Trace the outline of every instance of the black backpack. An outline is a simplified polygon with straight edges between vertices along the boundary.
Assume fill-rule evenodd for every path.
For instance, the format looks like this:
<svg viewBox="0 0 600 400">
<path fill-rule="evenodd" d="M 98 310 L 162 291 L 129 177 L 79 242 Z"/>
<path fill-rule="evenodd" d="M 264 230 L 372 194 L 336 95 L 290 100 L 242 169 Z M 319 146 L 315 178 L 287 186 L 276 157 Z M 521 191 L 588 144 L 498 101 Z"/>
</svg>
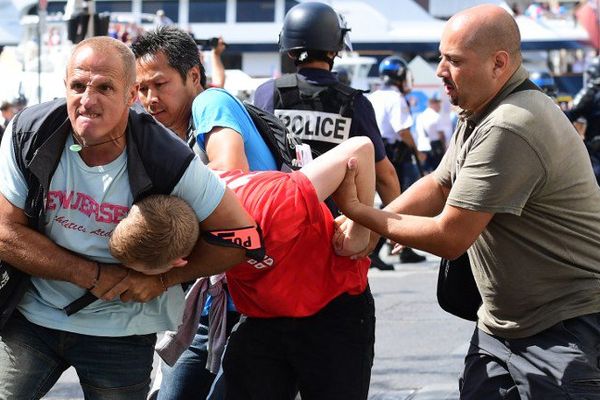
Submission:
<svg viewBox="0 0 600 400">
<path fill-rule="evenodd" d="M 294 137 L 283 124 L 278 117 L 255 106 L 244 101 L 244 105 L 258 131 L 274 157 L 279 170 L 286 171 L 296 170 L 300 168 L 296 156 L 296 145 L 301 144 L 300 139 Z"/>
</svg>

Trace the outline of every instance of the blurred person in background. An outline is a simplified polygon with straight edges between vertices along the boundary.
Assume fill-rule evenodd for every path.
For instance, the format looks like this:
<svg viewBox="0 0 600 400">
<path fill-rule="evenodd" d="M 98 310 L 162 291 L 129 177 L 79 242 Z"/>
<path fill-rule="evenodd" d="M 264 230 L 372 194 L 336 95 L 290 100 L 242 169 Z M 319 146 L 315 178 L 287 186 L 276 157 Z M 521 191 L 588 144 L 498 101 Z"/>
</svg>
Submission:
<svg viewBox="0 0 600 400">
<path fill-rule="evenodd" d="M 597 180 L 600 185 L 600 55 L 592 60 L 586 69 L 584 75 L 584 86 L 576 96 L 573 101 L 573 106 L 565 113 L 571 122 L 578 124 L 582 117 L 585 121 L 585 128 L 583 134 L 583 139 L 589 153 Z"/>
<path fill-rule="evenodd" d="M 446 146 L 446 141 L 444 128 L 440 122 L 441 101 L 440 94 L 436 92 L 428 99 L 428 106 L 423 112 L 418 115 L 416 119 L 417 147 L 420 152 L 425 155 L 425 159 L 423 169 L 428 173 L 434 170 L 439 164 L 445 152 Z"/>
<path fill-rule="evenodd" d="M 368 96 L 374 108 L 377 123 L 383 139 L 387 156 L 393 165 L 399 180 L 402 193 L 419 179 L 421 170 L 419 157 L 424 157 L 417 149 L 416 142 L 411 132 L 411 128 L 414 122 L 406 96 L 411 92 L 413 83 L 412 74 L 405 60 L 397 56 L 390 56 L 382 60 L 379 66 L 379 72 L 383 86 Z M 399 258 L 401 263 L 416 263 L 425 261 L 426 257 L 416 253 L 409 247 L 402 247 Z M 377 263 L 379 258 L 379 253 L 385 241 L 381 238 L 371 256 L 372 260 Z"/>
<path fill-rule="evenodd" d="M 3 101 L 0 105 L 0 112 L 2 116 L 3 121 L 0 125 L 0 138 L 1 138 L 8 124 L 16 113 L 17 111 L 15 107 L 12 102 L 7 101 Z"/>
<path fill-rule="evenodd" d="M 154 24 L 156 28 L 160 27 L 161 26 L 167 26 L 174 25 L 174 22 L 165 14 L 164 10 L 160 9 L 156 11 L 155 23 Z"/>
<path fill-rule="evenodd" d="M 210 79 L 207 84 L 208 87 L 224 88 L 226 79 L 225 68 L 222 59 L 222 55 L 226 49 L 227 45 L 223 38 L 219 35 L 216 46 L 212 47 L 210 51 L 210 58 L 211 74 Z M 204 61 L 201 55 L 201 64 L 204 65 Z"/>
</svg>

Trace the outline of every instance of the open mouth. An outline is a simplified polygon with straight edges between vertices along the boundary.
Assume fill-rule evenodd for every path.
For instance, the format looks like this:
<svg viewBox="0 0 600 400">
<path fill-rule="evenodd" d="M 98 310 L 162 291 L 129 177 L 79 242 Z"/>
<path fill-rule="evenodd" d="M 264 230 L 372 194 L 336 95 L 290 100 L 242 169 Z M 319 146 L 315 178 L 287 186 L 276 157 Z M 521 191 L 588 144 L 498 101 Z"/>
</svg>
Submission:
<svg viewBox="0 0 600 400">
<path fill-rule="evenodd" d="M 100 115 L 99 113 L 83 112 L 78 112 L 78 115 L 85 118 L 90 119 L 95 119 L 99 117 L 100 117 Z"/>
<path fill-rule="evenodd" d="M 454 90 L 454 86 L 450 83 L 445 81 L 444 83 L 444 87 L 445 91 L 447 94 Z"/>
</svg>

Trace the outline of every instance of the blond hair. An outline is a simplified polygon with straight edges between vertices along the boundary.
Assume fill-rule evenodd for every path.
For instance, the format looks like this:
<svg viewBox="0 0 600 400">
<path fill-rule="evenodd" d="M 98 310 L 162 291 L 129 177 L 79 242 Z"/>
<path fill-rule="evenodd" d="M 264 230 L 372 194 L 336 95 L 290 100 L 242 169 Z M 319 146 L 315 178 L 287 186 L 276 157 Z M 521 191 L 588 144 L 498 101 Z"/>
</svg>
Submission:
<svg viewBox="0 0 600 400">
<path fill-rule="evenodd" d="M 136 263 L 144 265 L 149 268 L 161 268 L 179 258 L 188 256 L 191 252 L 197 241 L 199 234 L 199 222 L 193 209 L 183 200 L 175 196 L 161 195 L 151 195 L 133 205 L 128 215 L 117 225 L 112 234 L 109 243 L 109 250 L 114 257 L 126 266 Z"/>
</svg>

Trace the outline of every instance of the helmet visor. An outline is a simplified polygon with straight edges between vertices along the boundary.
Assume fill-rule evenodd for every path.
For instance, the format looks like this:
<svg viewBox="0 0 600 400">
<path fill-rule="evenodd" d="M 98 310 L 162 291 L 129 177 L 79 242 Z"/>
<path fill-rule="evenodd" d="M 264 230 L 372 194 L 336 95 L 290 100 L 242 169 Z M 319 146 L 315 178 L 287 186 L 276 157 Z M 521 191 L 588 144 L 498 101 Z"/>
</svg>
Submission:
<svg viewBox="0 0 600 400">
<path fill-rule="evenodd" d="M 337 13 L 339 25 L 341 29 L 342 38 L 343 42 L 343 46 L 342 50 L 349 51 L 353 51 L 352 42 L 351 42 L 349 33 L 351 29 L 349 28 L 348 27 L 347 23 L 341 13 Z"/>
</svg>

